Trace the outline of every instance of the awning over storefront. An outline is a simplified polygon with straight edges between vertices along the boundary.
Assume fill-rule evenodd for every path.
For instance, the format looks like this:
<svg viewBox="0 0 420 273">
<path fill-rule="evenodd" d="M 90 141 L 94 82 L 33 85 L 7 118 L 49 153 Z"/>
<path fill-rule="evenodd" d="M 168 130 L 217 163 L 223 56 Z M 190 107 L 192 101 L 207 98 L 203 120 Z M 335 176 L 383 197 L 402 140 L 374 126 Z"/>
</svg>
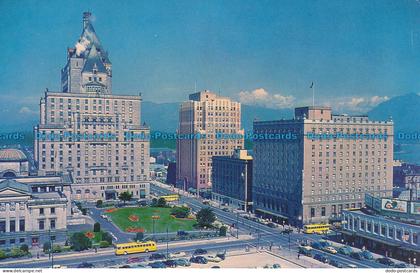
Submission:
<svg viewBox="0 0 420 273">
<path fill-rule="evenodd" d="M 353 236 L 359 237 L 363 237 L 363 238 L 377 242 L 388 245 L 388 246 L 401 247 L 401 244 L 397 243 L 394 243 L 374 237 L 370 237 L 366 235 L 360 233 L 347 231 L 348 230 L 341 230 L 341 233 Z"/>
<path fill-rule="evenodd" d="M 265 210 L 261 209 L 257 209 L 255 210 L 265 214 L 271 215 L 276 217 L 285 218 L 283 219 L 288 219 L 288 217 L 280 214 Z"/>
</svg>

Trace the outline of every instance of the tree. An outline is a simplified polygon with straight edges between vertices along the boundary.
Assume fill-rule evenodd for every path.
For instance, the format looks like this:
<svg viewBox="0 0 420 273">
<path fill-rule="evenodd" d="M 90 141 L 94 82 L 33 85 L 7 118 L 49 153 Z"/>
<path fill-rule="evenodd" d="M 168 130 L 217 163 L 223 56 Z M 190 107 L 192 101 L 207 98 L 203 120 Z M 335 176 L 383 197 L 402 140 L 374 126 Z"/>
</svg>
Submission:
<svg viewBox="0 0 420 273">
<path fill-rule="evenodd" d="M 157 207 L 166 207 L 167 205 L 167 203 L 165 199 L 161 197 L 161 198 L 158 199 L 157 203 Z"/>
<path fill-rule="evenodd" d="M 102 241 L 107 241 L 111 246 L 113 238 L 111 234 L 107 232 L 104 232 L 102 235 Z"/>
<path fill-rule="evenodd" d="M 137 241 L 143 241 L 144 237 L 144 233 L 142 232 L 137 232 L 135 237 L 134 240 Z"/>
<path fill-rule="evenodd" d="M 96 232 L 100 232 L 101 228 L 100 223 L 96 222 L 95 223 L 93 227 L 93 231 Z"/>
<path fill-rule="evenodd" d="M 223 225 L 223 227 L 222 225 L 219 229 L 219 236 L 224 237 L 226 236 L 227 232 L 227 227 Z"/>
<path fill-rule="evenodd" d="M 210 228 L 216 219 L 216 217 L 212 209 L 207 207 L 208 208 L 203 208 L 198 212 L 196 216 L 197 220 L 198 226 Z"/>
<path fill-rule="evenodd" d="M 157 198 L 153 198 L 152 201 L 151 206 L 153 207 L 157 207 Z"/>
<path fill-rule="evenodd" d="M 190 209 L 188 207 L 184 207 L 185 206 L 181 207 L 176 207 L 172 208 L 171 213 L 171 215 L 173 215 L 177 218 L 187 218 L 190 213 Z"/>
<path fill-rule="evenodd" d="M 50 252 L 51 248 L 51 243 L 49 242 L 45 242 L 43 245 L 43 252 L 46 253 Z"/>
<path fill-rule="evenodd" d="M 86 237 L 84 233 L 80 232 L 77 232 L 73 234 L 70 239 L 70 243 L 73 249 L 77 251 L 80 251 L 88 249 L 92 246 L 92 241 L 88 238 Z"/>
<path fill-rule="evenodd" d="M 97 206 L 98 208 L 102 206 L 103 205 L 103 201 L 101 200 L 97 200 L 96 204 L 96 208 Z"/>
<path fill-rule="evenodd" d="M 124 206 L 126 203 L 126 202 L 131 200 L 133 196 L 133 194 L 128 191 L 127 191 L 120 193 L 118 197 L 120 200 L 124 202 Z"/>
<path fill-rule="evenodd" d="M 29 248 L 27 244 L 22 244 L 20 247 L 21 251 L 27 253 L 29 252 Z"/>
</svg>

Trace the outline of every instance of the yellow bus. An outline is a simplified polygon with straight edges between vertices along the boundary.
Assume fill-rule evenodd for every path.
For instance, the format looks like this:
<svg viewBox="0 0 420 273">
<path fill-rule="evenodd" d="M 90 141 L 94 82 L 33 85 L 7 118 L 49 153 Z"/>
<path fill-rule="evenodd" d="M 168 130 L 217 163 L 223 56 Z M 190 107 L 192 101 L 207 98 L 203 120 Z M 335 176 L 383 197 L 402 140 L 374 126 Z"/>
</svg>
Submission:
<svg viewBox="0 0 420 273">
<path fill-rule="evenodd" d="M 177 194 L 170 194 L 172 195 L 168 195 L 160 196 L 160 198 L 164 198 L 166 202 L 171 202 L 180 200 L 179 199 L 179 195 Z"/>
<path fill-rule="evenodd" d="M 134 242 L 118 244 L 115 247 L 115 254 L 118 255 L 124 255 L 136 253 L 141 253 L 157 251 L 157 246 L 156 242 L 152 241 L 147 241 L 145 242 Z"/>
<path fill-rule="evenodd" d="M 323 234 L 327 233 L 330 229 L 330 224 L 307 224 L 309 225 L 304 225 L 303 230 L 304 233 L 309 234 Z"/>
</svg>

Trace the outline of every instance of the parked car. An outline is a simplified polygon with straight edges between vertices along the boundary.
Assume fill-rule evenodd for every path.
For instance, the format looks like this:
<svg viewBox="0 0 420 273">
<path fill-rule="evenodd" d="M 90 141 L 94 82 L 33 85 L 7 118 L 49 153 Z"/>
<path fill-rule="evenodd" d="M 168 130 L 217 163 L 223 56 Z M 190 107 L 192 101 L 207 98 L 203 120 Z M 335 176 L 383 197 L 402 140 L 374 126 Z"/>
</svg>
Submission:
<svg viewBox="0 0 420 273">
<path fill-rule="evenodd" d="M 323 248 L 325 248 L 331 246 L 331 245 L 328 241 L 322 240 L 320 240 L 319 243 L 322 247 Z"/>
<path fill-rule="evenodd" d="M 312 247 L 308 246 L 300 246 L 298 252 L 300 254 L 310 257 L 312 257 Z"/>
<path fill-rule="evenodd" d="M 210 268 L 217 269 L 222 268 L 220 266 L 216 265 L 214 266 L 213 266 Z"/>
<path fill-rule="evenodd" d="M 190 258 L 190 262 L 192 263 L 203 264 L 207 264 L 208 262 L 208 261 L 205 257 L 201 256 L 194 256 Z"/>
<path fill-rule="evenodd" d="M 336 254 L 337 252 L 337 251 L 334 247 L 330 246 L 328 246 L 324 248 L 324 252 L 325 251 L 331 254 Z"/>
<path fill-rule="evenodd" d="M 186 267 L 191 265 L 191 263 L 186 259 L 182 258 L 180 259 L 176 259 L 175 261 L 178 267 L 179 266 Z"/>
<path fill-rule="evenodd" d="M 78 268 L 95 268 L 95 266 L 91 263 L 85 262 L 83 262 L 76 267 Z"/>
<path fill-rule="evenodd" d="M 293 229 L 285 229 L 281 231 L 282 234 L 286 234 L 293 233 Z"/>
<path fill-rule="evenodd" d="M 343 268 L 344 266 L 343 264 L 336 260 L 335 259 L 331 259 L 329 263 L 331 265 L 338 268 Z"/>
<path fill-rule="evenodd" d="M 338 251 L 341 254 L 346 255 L 350 255 L 353 251 L 351 247 L 347 246 L 343 246 L 339 248 Z"/>
<path fill-rule="evenodd" d="M 371 252 L 370 252 L 366 250 L 362 251 L 361 253 L 364 259 L 371 260 L 375 259 L 374 258 Z"/>
<path fill-rule="evenodd" d="M 127 259 L 127 263 L 134 263 L 145 262 L 145 258 L 141 257 L 131 257 Z"/>
<path fill-rule="evenodd" d="M 349 268 L 357 268 L 357 266 L 353 264 L 348 264 L 344 267 Z"/>
<path fill-rule="evenodd" d="M 163 262 L 166 266 L 166 267 L 173 268 L 177 267 L 177 262 L 176 264 L 175 260 L 167 260 Z"/>
<path fill-rule="evenodd" d="M 315 259 L 324 263 L 328 263 L 328 258 L 325 256 L 321 254 L 316 254 L 314 255 L 314 259 Z"/>
<path fill-rule="evenodd" d="M 266 225 L 271 228 L 275 228 L 278 226 L 274 223 L 270 222 Z"/>
<path fill-rule="evenodd" d="M 218 253 L 215 255 L 223 260 L 227 259 L 226 258 L 226 252 L 220 252 L 222 253 Z"/>
<path fill-rule="evenodd" d="M 397 268 L 406 268 L 409 266 L 405 263 L 397 263 L 397 265 L 396 263 L 394 267 Z"/>
<path fill-rule="evenodd" d="M 352 252 L 350 255 L 350 257 L 355 258 L 353 259 L 362 260 L 363 258 L 363 254 L 362 256 L 361 252 Z"/>
<path fill-rule="evenodd" d="M 163 254 L 158 253 L 154 253 L 150 255 L 149 258 L 150 261 L 161 260 L 167 259 L 165 258 L 167 257 Z"/>
<path fill-rule="evenodd" d="M 186 255 L 186 253 L 184 252 L 173 252 L 175 253 L 170 253 L 169 256 L 171 258 L 176 258 L 185 257 Z"/>
<path fill-rule="evenodd" d="M 222 261 L 223 260 L 219 257 L 211 255 L 207 256 L 206 255 L 206 259 L 210 262 L 217 262 L 217 263 Z"/>
<path fill-rule="evenodd" d="M 149 263 L 148 266 L 150 266 L 152 268 L 166 268 L 166 267 L 165 263 L 164 263 L 160 261 L 156 261 L 156 262 Z"/>
<path fill-rule="evenodd" d="M 275 268 L 273 269 L 277 268 L 281 268 L 281 265 L 276 263 L 277 264 L 273 264 L 272 268 Z"/>
<path fill-rule="evenodd" d="M 131 266 L 129 265 L 123 265 L 118 268 L 131 268 Z"/>
<path fill-rule="evenodd" d="M 382 258 L 378 258 L 377 261 L 378 262 L 384 265 L 391 266 L 391 267 L 396 265 L 395 264 L 391 259 L 390 259 L 386 257 L 380 257 Z"/>
<path fill-rule="evenodd" d="M 318 242 L 312 242 L 311 245 L 312 248 L 321 250 L 323 248 L 321 244 Z"/>
<path fill-rule="evenodd" d="M 231 211 L 228 209 L 230 208 L 226 208 L 226 207 L 222 209 L 222 211 L 227 212 Z"/>
<path fill-rule="evenodd" d="M 177 234 L 179 236 L 186 236 L 189 234 L 185 231 L 181 230 L 182 231 L 178 231 Z"/>
<path fill-rule="evenodd" d="M 194 255 L 201 255 L 209 253 L 207 251 L 207 250 L 199 248 L 200 249 L 196 249 L 193 254 Z"/>
</svg>

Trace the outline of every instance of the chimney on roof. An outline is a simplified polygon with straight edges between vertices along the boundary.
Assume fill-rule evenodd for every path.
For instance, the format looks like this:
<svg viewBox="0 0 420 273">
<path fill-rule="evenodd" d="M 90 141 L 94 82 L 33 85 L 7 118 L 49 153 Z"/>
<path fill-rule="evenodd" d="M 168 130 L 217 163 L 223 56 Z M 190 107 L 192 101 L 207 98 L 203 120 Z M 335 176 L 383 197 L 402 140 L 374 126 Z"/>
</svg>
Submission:
<svg viewBox="0 0 420 273">
<path fill-rule="evenodd" d="M 84 12 L 83 15 L 83 28 L 86 28 L 87 24 L 90 22 L 91 13 L 89 12 Z"/>
</svg>

